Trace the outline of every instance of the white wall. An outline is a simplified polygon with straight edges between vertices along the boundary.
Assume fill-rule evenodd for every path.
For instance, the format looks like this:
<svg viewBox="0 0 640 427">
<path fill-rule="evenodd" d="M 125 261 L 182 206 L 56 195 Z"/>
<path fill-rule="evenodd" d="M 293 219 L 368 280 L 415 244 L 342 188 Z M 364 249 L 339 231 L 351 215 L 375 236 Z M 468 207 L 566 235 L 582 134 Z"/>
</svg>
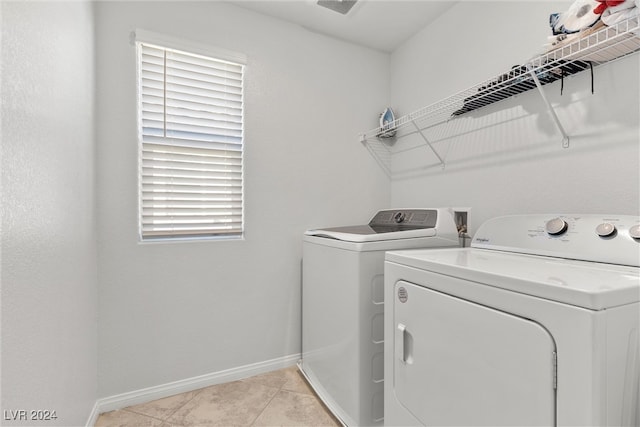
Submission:
<svg viewBox="0 0 640 427">
<path fill-rule="evenodd" d="M 268 18 L 223 2 L 104 2 L 97 4 L 98 198 L 100 297 L 99 318 L 99 396 L 107 396 L 298 353 L 300 349 L 300 289 L 301 237 L 305 228 L 365 222 L 375 210 L 389 206 L 389 181 L 357 139 L 358 133 L 376 126 L 378 114 L 388 101 L 389 56 L 308 32 L 300 27 Z M 194 243 L 138 243 L 137 233 L 137 172 L 135 51 L 129 42 L 130 31 L 139 28 L 247 54 L 245 190 L 246 236 L 243 241 L 214 241 Z"/>
<path fill-rule="evenodd" d="M 92 4 L 87 2 L 4 2 L 0 3 L 2 37 L 1 65 L 2 117 L 1 131 L 2 143 L 1 313 L 1 402 L 3 425 L 85 425 L 97 397 L 97 277 L 94 214 L 94 145 L 93 122 L 94 82 Z M 58 419 L 51 421 L 32 420 L 27 412 L 27 421 L 13 422 L 10 410 L 54 410 Z"/>
<path fill-rule="evenodd" d="M 425 146 L 410 150 L 396 157 L 393 167 L 396 171 L 392 185 L 391 205 L 472 206 L 470 217 L 472 233 L 485 219 L 504 214 L 553 212 L 638 214 L 640 210 L 639 108 L 639 61 L 636 55 L 594 69 L 595 95 L 590 92 L 591 79 L 588 71 L 565 79 L 564 95 L 560 97 L 560 81 L 544 87 L 570 137 L 570 148 L 562 148 L 562 138 L 552 121 L 537 90 L 531 91 L 477 112 L 467 114 L 463 121 L 451 121 L 449 128 L 461 134 L 451 143 L 442 140 L 435 145 L 446 158 L 446 166 L 443 170 Z M 391 61 L 391 104 L 403 115 L 505 72 L 539 53 L 549 34 L 548 19 L 550 13 L 566 10 L 572 1 L 530 2 L 467 2 L 461 2 L 394 52 Z M 402 143 L 412 147 L 416 141 L 409 137 Z"/>
<path fill-rule="evenodd" d="M 588 72 L 566 79 L 563 97 L 556 82 L 547 91 L 572 139 L 570 149 L 562 149 L 559 136 L 535 92 L 524 94 L 472 119 L 484 127 L 448 147 L 447 166 L 443 171 L 425 151 L 411 151 L 393 166 L 408 171 L 390 182 L 357 140 L 357 134 L 376 126 L 377 115 L 389 101 L 401 115 L 502 72 L 536 53 L 547 35 L 548 13 L 566 8 L 571 2 L 461 2 L 395 52 L 389 56 L 310 33 L 303 29 L 220 2 L 175 2 L 25 3 L 1 2 L 2 30 L 2 409 L 57 409 L 58 424 L 83 425 L 96 397 L 96 365 L 99 373 L 99 397 L 103 397 L 297 353 L 300 349 L 300 278 L 301 234 L 306 228 L 364 222 L 377 209 L 392 206 L 471 206 L 472 231 L 488 217 L 506 213 L 560 211 L 639 213 L 638 56 L 595 69 L 595 94 L 591 96 Z M 136 27 L 244 53 L 248 56 L 246 83 L 246 237 L 243 241 L 139 244 L 137 236 L 135 53 L 128 36 Z M 94 215 L 97 219 L 99 289 L 97 284 Z M 95 156 L 97 212 L 93 209 Z M 93 64 L 94 18 L 97 56 Z M 94 98 L 97 146 L 94 153 Z M 96 344 L 96 311 L 100 320 Z"/>
</svg>

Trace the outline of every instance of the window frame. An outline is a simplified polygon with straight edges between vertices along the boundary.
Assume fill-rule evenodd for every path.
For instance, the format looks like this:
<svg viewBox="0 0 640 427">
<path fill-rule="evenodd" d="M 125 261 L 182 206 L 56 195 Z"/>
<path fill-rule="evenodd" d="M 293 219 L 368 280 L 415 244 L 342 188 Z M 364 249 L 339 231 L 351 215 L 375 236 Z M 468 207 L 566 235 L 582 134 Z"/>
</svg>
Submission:
<svg viewBox="0 0 640 427">
<path fill-rule="evenodd" d="M 143 243 L 156 242 L 227 240 L 243 240 L 245 232 L 245 188 L 244 171 L 245 135 L 244 131 L 245 115 L 245 104 L 244 97 L 245 87 L 246 55 L 210 46 L 179 39 L 138 29 L 132 34 L 131 41 L 135 47 L 136 55 L 136 80 L 137 143 L 138 169 L 137 174 L 138 186 L 137 190 L 138 208 L 137 217 L 139 242 Z M 228 217 L 239 218 L 239 225 L 233 228 L 231 233 L 220 230 L 197 229 L 192 232 L 184 232 L 176 231 L 175 226 L 167 214 L 168 222 L 175 228 L 164 231 L 153 231 L 145 230 L 145 221 L 143 213 L 149 213 L 151 209 L 155 215 L 159 209 L 144 207 L 143 193 L 144 183 L 145 175 L 143 168 L 143 147 L 154 144 L 148 140 L 149 135 L 144 135 L 143 120 L 143 114 L 144 110 L 142 100 L 143 91 L 142 84 L 142 45 L 150 46 L 189 56 L 204 58 L 220 63 L 229 63 L 240 68 L 239 88 L 240 108 L 239 121 L 239 143 L 233 143 L 239 147 L 239 165 L 234 166 L 234 170 L 239 167 L 239 180 L 237 169 L 234 173 L 239 184 L 239 209 L 230 207 L 226 208 L 235 212 Z M 179 147 L 183 144 L 171 144 L 171 138 L 164 134 L 161 144 L 171 147 Z M 199 150 L 193 147 L 193 140 L 187 139 L 185 145 L 192 145 L 186 149 Z M 209 149 L 208 142 L 203 142 L 203 149 Z M 165 98 L 162 105 L 166 108 L 167 101 L 165 88 Z M 222 136 L 214 132 L 210 135 Z M 228 191 L 233 187 L 225 186 Z M 163 126 L 167 126 L 166 118 Z M 173 175 L 166 179 L 174 179 Z M 215 211 L 220 208 L 210 208 Z M 225 157 L 226 161 L 232 157 Z M 213 182 L 218 178 L 212 178 Z M 165 61 L 165 72 L 167 66 Z"/>
</svg>

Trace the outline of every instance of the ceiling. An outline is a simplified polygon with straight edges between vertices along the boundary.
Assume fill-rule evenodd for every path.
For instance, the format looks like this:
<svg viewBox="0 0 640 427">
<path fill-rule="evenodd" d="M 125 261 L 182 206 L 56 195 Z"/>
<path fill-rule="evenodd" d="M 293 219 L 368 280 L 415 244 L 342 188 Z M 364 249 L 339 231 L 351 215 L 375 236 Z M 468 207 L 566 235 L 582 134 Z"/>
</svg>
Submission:
<svg viewBox="0 0 640 427">
<path fill-rule="evenodd" d="M 359 0 L 346 15 L 319 6 L 315 0 L 226 0 L 237 6 L 297 24 L 309 30 L 363 46 L 386 52 L 392 52 L 403 42 L 426 26 L 454 5 L 457 1 L 447 0 L 438 1 L 430 0 Z"/>
</svg>

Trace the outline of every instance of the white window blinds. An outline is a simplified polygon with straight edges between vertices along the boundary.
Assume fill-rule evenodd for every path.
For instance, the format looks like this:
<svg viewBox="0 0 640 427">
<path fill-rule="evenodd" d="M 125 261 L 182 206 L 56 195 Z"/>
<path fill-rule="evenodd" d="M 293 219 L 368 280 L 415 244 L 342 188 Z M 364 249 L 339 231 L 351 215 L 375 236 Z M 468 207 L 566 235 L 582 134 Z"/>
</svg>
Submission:
<svg viewBox="0 0 640 427">
<path fill-rule="evenodd" d="M 140 168 L 140 231 L 143 239 L 212 236 L 241 237 L 243 230 L 243 65 L 138 42 L 139 88 Z"/>
</svg>

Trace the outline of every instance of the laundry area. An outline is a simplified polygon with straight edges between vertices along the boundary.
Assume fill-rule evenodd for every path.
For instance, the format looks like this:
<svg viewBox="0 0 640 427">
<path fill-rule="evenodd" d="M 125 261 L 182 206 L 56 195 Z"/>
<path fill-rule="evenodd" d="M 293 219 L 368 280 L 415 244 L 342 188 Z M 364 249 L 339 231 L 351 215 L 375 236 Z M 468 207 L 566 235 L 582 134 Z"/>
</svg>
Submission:
<svg viewBox="0 0 640 427">
<path fill-rule="evenodd" d="M 201 425 L 490 426 L 640 426 L 640 3 L 636 0 L 491 1 L 293 0 L 55 1 L 1 0 L 0 5 L 1 192 L 0 263 L 0 426 Z"/>
</svg>

